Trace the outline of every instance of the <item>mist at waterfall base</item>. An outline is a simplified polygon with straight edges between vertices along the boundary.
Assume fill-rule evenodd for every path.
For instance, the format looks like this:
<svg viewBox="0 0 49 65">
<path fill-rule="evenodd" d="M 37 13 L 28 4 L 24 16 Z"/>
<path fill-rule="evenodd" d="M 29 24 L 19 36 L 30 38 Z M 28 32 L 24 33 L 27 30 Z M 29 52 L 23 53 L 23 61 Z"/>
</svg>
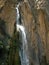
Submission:
<svg viewBox="0 0 49 65">
<path fill-rule="evenodd" d="M 31 65 L 29 64 L 28 51 L 28 46 L 27 42 L 25 29 L 23 25 L 20 24 L 19 17 L 20 19 L 19 7 L 20 4 L 18 4 L 16 8 L 16 12 L 17 10 L 16 15 L 17 15 L 16 20 L 16 26 L 17 30 L 19 33 L 21 37 L 20 36 L 21 40 L 21 43 L 23 44 L 20 45 L 19 54 L 21 62 L 21 65 Z"/>
</svg>

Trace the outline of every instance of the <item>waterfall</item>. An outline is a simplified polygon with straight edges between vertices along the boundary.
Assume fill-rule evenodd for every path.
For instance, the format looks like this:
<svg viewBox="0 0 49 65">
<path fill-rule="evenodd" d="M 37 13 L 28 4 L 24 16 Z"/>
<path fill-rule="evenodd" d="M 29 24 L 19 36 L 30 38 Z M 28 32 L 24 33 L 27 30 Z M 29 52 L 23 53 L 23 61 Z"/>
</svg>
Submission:
<svg viewBox="0 0 49 65">
<path fill-rule="evenodd" d="M 17 12 L 16 16 L 17 14 L 16 22 L 17 20 L 16 28 L 17 26 L 17 32 L 18 30 L 20 34 L 22 39 L 21 41 L 22 43 L 21 47 L 19 51 L 19 53 L 21 61 L 21 65 L 31 65 L 29 64 L 28 51 L 28 46 L 27 42 L 25 29 L 23 25 L 20 24 L 19 17 L 20 19 L 19 7 L 20 4 L 18 4 L 16 8 Z"/>
</svg>

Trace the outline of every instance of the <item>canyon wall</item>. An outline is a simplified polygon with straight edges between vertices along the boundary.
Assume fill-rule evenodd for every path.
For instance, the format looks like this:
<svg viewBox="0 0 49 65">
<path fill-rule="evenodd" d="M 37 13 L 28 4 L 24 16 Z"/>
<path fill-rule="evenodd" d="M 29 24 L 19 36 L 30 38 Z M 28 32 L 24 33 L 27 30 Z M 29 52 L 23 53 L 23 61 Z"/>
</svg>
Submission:
<svg viewBox="0 0 49 65">
<path fill-rule="evenodd" d="M 32 0 L 28 2 L 28 1 L 27 2 L 23 2 L 23 4 L 22 5 L 20 5 L 21 21 L 24 26 L 26 30 L 26 34 L 27 34 L 28 48 L 29 48 L 29 59 L 30 59 L 30 62 L 32 65 L 38 65 L 39 64 L 40 65 L 41 64 L 41 65 L 46 65 L 48 63 L 49 64 L 49 51 L 48 51 L 48 46 L 49 46 L 48 40 L 49 38 L 48 38 L 49 35 L 48 35 L 48 30 L 47 30 L 49 25 L 48 24 L 49 24 L 48 22 L 49 22 L 48 18 L 47 17 L 48 17 L 48 15 L 46 11 L 44 8 L 36 9 L 36 8 L 32 8 L 34 6 L 32 5 Z M 29 2 L 31 2 L 29 3 Z M 30 4 L 31 3 L 31 4 Z M 45 10 L 45 11 L 44 11 Z"/>
<path fill-rule="evenodd" d="M 14 31 L 14 25 L 16 21 L 16 11 L 15 6 L 16 8 L 17 3 L 21 1 L 21 3 L 20 7 L 19 8 L 21 16 L 21 22 L 24 27 L 25 27 L 27 36 L 27 39 L 29 51 L 29 56 L 30 64 L 33 65 L 39 65 L 37 64 L 41 65 L 45 65 L 49 64 L 49 18 L 48 20 L 49 17 L 47 13 L 47 10 L 46 10 L 42 8 L 38 9 L 34 8 L 34 6 L 37 7 L 34 5 L 32 4 L 35 4 L 33 0 L 27 0 L 29 1 L 23 0 L 25 1 L 21 0 L 23 1 L 20 0 L 20 1 L 14 0 L 16 1 L 13 0 L 9 1 L 11 0 L 8 1 L 4 0 L 6 1 L 1 0 L 3 1 L 0 1 L 1 5 L 0 3 L 1 7 L 0 5 L 0 18 L 5 21 L 6 27 L 6 33 L 8 33 L 12 38 Z"/>
</svg>

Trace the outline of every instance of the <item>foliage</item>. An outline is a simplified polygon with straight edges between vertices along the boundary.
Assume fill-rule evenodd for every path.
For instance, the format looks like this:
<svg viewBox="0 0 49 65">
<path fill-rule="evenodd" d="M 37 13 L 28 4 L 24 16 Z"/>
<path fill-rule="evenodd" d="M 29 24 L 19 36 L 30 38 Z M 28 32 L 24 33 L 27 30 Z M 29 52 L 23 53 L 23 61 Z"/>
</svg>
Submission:
<svg viewBox="0 0 49 65">
<path fill-rule="evenodd" d="M 18 38 L 19 36 L 18 36 L 18 33 L 15 31 L 12 38 L 6 32 L 5 22 L 3 20 L 0 19 L 0 65 L 20 65 L 20 57 L 19 57 L 19 41 L 18 41 Z M 4 23 L 3 22 L 4 22 Z M 1 29 L 2 28 L 2 29 Z M 5 29 L 4 29 L 5 28 Z"/>
</svg>

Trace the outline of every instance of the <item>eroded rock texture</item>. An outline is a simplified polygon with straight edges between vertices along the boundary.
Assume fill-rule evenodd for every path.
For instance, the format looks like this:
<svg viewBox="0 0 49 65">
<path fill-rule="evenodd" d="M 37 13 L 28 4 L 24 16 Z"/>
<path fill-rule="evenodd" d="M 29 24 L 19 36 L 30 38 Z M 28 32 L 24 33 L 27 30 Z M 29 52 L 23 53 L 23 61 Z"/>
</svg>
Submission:
<svg viewBox="0 0 49 65">
<path fill-rule="evenodd" d="M 6 33 L 8 33 L 11 37 L 13 34 L 14 30 L 14 26 L 16 19 L 16 12 L 15 8 L 18 2 L 19 3 L 20 1 L 20 7 L 19 8 L 21 16 L 21 21 L 23 26 L 25 27 L 27 36 L 28 47 L 29 49 L 28 48 L 29 52 L 29 55 L 30 65 L 47 65 L 49 62 L 49 16 L 48 12 L 49 12 L 48 8 L 49 6 L 48 4 L 49 0 L 46 4 L 45 2 L 46 0 L 45 1 L 43 0 L 42 1 L 41 3 L 39 2 L 36 2 L 36 0 L 27 0 L 29 1 L 25 0 L 17 0 L 19 1 L 15 0 L 10 0 L 6 1 L 6 0 L 5 1 L 1 0 L 0 3 L 1 3 L 0 6 L 1 4 L 0 9 L 0 18 L 6 22 L 5 25 L 6 23 Z M 41 5 L 43 1 L 44 1 L 43 5 L 41 6 L 40 5 Z M 39 3 L 39 6 L 38 4 Z M 37 7 L 36 5 L 37 4 Z M 43 6 L 43 9 L 42 7 Z"/>
<path fill-rule="evenodd" d="M 32 65 L 40 65 L 41 64 L 41 65 L 47 65 L 47 63 L 49 63 L 49 51 L 48 51 L 48 46 L 49 46 L 48 44 L 49 44 L 48 41 L 47 41 L 49 38 L 48 38 L 48 34 L 47 34 L 49 32 L 47 30 L 48 29 L 48 24 L 47 24 L 48 23 L 48 20 L 47 20 L 48 18 L 47 17 L 48 16 L 46 10 L 44 9 L 44 5 L 43 5 L 43 8 L 39 6 L 40 7 L 39 9 L 38 8 L 37 9 L 34 7 L 35 4 L 34 5 L 32 5 L 33 1 L 31 0 L 31 1 L 29 1 L 29 3 L 28 2 L 25 2 L 20 6 L 20 13 L 21 13 L 21 17 L 22 19 L 21 20 L 22 20 L 22 23 L 25 27 L 26 28 L 26 32 L 27 32 L 28 48 L 29 48 L 29 59 L 30 59 L 30 62 Z M 32 8 L 33 6 L 34 8 Z M 44 1 L 44 0 L 43 0 Z M 44 11 L 45 10 L 45 11 Z"/>
</svg>

